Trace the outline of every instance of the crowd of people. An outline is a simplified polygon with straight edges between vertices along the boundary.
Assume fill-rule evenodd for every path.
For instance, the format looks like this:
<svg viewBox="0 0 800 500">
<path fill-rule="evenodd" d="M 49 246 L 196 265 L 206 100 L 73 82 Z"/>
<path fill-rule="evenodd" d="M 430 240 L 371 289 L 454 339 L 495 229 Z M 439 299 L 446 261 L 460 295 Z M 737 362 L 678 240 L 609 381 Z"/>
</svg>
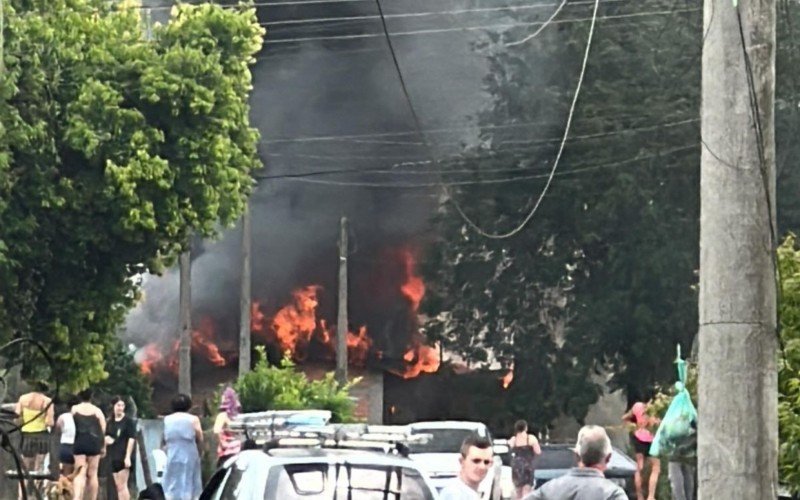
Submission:
<svg viewBox="0 0 800 500">
<path fill-rule="evenodd" d="M 93 403 L 93 394 L 91 389 L 84 390 L 76 396 L 68 396 L 62 401 L 54 401 L 44 393 L 47 389 L 45 384 L 34 384 L 34 390 L 23 394 L 18 400 L 15 410 L 21 422 L 21 453 L 26 471 L 43 472 L 45 457 L 49 454 L 51 432 L 56 432 L 59 436 L 58 460 L 61 474 L 72 478 L 73 498 L 93 500 L 97 498 L 99 485 L 98 475 L 101 459 L 105 458 L 110 469 L 117 498 L 121 500 L 131 499 L 127 482 L 133 463 L 136 427 L 133 419 L 126 414 L 126 402 L 121 396 L 112 397 L 108 414 Z"/>
<path fill-rule="evenodd" d="M 574 449 L 578 464 L 565 475 L 547 482 L 533 491 L 536 457 L 541 454 L 541 448 L 536 437 L 528 433 L 527 423 L 521 419 L 514 425 L 514 435 L 507 441 L 512 455 L 511 467 L 516 500 L 620 500 L 629 498 L 622 487 L 605 478 L 604 474 L 612 455 L 611 440 L 603 427 L 588 424 L 580 430 Z M 646 403 L 637 402 L 622 417 L 623 421 L 630 426 L 630 439 L 636 462 L 634 485 L 637 500 L 655 500 L 660 470 L 660 458 L 649 454 L 660 419 L 648 415 Z M 442 500 L 480 500 L 479 487 L 494 463 L 491 443 L 488 439 L 477 436 L 471 436 L 464 440 L 460 452 L 460 472 L 458 477 L 440 493 Z M 693 500 L 695 496 L 695 467 L 691 460 L 670 456 L 668 472 L 673 500 Z M 647 483 L 643 479 L 648 470 Z"/>
<path fill-rule="evenodd" d="M 73 498 L 95 500 L 98 495 L 98 474 L 102 458 L 108 464 L 117 498 L 123 500 L 131 499 L 128 486 L 136 444 L 136 421 L 127 411 L 125 399 L 117 395 L 111 399 L 107 416 L 94 402 L 91 389 L 69 397 L 59 405 L 46 395 L 46 385 L 40 384 L 19 398 L 15 410 L 21 421 L 22 442 L 21 449 L 25 467 L 30 471 L 42 470 L 45 456 L 49 453 L 49 437 L 52 429 L 60 435 L 59 457 L 61 473 L 73 477 Z M 627 498 L 624 490 L 603 476 L 612 454 L 611 440 L 603 427 L 587 425 L 580 430 L 574 449 L 578 465 L 563 476 L 547 482 L 534 491 L 536 458 L 543 452 L 538 440 L 523 419 L 514 424 L 514 434 L 507 440 L 511 456 L 511 468 L 516 500 L 580 499 L 615 500 Z M 162 447 L 167 455 L 161 486 L 165 499 L 192 500 L 198 498 L 202 492 L 201 461 L 203 450 L 203 432 L 199 418 L 191 413 L 192 399 L 181 393 L 171 401 L 172 412 L 164 418 Z M 647 404 L 637 402 L 621 417 L 630 427 L 630 438 L 637 465 L 634 481 L 637 500 L 654 500 L 660 472 L 660 459 L 649 454 L 660 419 L 648 415 Z M 439 494 L 442 500 L 479 500 L 478 488 L 494 463 L 492 444 L 488 438 L 473 435 L 464 440 L 460 450 L 460 474 Z M 241 411 L 238 395 L 228 386 L 222 393 L 213 428 L 217 443 L 217 467 L 238 454 L 242 447 L 238 434 L 231 430 L 230 424 Z M 670 460 L 668 471 L 674 500 L 694 500 L 694 468 L 690 461 Z M 645 469 L 649 469 L 648 482 L 644 483 Z"/>
</svg>

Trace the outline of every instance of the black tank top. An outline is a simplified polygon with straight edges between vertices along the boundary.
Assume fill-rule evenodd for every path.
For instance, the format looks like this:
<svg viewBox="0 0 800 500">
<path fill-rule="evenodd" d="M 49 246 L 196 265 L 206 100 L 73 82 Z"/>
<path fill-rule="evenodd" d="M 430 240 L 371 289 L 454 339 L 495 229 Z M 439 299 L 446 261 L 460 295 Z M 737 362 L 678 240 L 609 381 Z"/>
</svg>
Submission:
<svg viewBox="0 0 800 500">
<path fill-rule="evenodd" d="M 73 417 L 75 425 L 76 437 L 82 435 L 87 435 L 96 438 L 102 439 L 102 430 L 99 419 L 94 415 L 85 415 L 74 413 Z"/>
</svg>

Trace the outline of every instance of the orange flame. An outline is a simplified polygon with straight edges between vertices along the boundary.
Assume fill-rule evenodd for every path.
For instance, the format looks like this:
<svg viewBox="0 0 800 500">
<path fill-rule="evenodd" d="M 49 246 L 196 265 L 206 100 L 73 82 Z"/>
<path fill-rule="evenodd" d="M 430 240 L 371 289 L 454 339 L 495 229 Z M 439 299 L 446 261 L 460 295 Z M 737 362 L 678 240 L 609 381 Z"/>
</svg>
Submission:
<svg viewBox="0 0 800 500">
<path fill-rule="evenodd" d="M 250 319 L 251 327 L 251 332 L 260 333 L 264 331 L 265 315 L 261 312 L 260 305 L 259 301 L 253 300 L 251 303 L 251 315 Z"/>
<path fill-rule="evenodd" d="M 251 322 L 251 331 L 259 334 L 265 342 L 276 345 L 284 352 L 288 350 L 296 361 L 304 361 L 308 355 L 308 349 L 313 340 L 323 347 L 328 357 L 335 353 L 337 331 L 329 326 L 325 319 L 318 319 L 316 310 L 319 304 L 318 295 L 323 288 L 318 285 L 310 285 L 295 290 L 292 294 L 292 301 L 277 312 L 271 322 L 271 328 L 267 333 L 262 329 L 264 314 L 260 311 L 258 302 L 250 318 L 260 318 L 255 322 Z M 346 341 L 349 364 L 362 365 L 366 363 L 372 344 L 366 327 L 362 326 L 355 332 L 346 332 Z"/>
<path fill-rule="evenodd" d="M 434 373 L 439 369 L 441 362 L 439 351 L 439 345 L 437 342 L 434 346 L 420 345 L 413 347 L 406 352 L 403 358 L 408 364 L 401 376 L 405 379 L 413 378 L 418 376 L 422 373 Z"/>
<path fill-rule="evenodd" d="M 415 274 L 415 269 L 416 263 L 413 255 L 409 250 L 404 250 L 401 255 L 403 259 L 403 263 L 406 276 L 406 282 L 401 287 L 401 291 L 410 301 L 412 305 L 412 312 L 416 313 L 418 309 L 425 292 L 425 286 L 423 280 Z"/>
<path fill-rule="evenodd" d="M 321 287 L 312 285 L 295 290 L 292 294 L 293 298 L 291 303 L 279 310 L 272 321 L 272 331 L 282 352 L 290 351 L 297 360 L 304 360 L 307 354 L 306 349 L 317 328 L 316 311 L 318 304 L 317 293 Z"/>
<path fill-rule="evenodd" d="M 156 343 L 149 343 L 142 348 L 136 355 L 135 358 L 140 367 L 141 373 L 148 376 L 152 375 L 155 367 L 163 361 L 163 356 Z"/>
<path fill-rule="evenodd" d="M 514 378 L 514 365 L 512 364 L 509 369 L 505 376 L 502 377 L 502 385 L 503 389 L 507 389 L 509 387 L 512 382 Z"/>
<path fill-rule="evenodd" d="M 218 346 L 214 343 L 215 331 L 215 327 L 211 318 L 205 317 L 201 319 L 198 328 L 193 331 L 191 337 L 191 348 L 193 352 L 200 353 L 215 366 L 225 366 L 227 362 L 220 353 Z"/>
<path fill-rule="evenodd" d="M 179 364 L 179 354 L 180 342 L 176 340 L 168 347 L 153 342 L 146 345 L 138 351 L 135 357 L 136 361 L 139 365 L 141 373 L 152 378 L 155 371 L 169 371 L 177 376 Z M 215 366 L 225 366 L 227 362 L 220 352 L 219 348 L 215 342 L 215 325 L 211 317 L 203 317 L 198 326 L 191 334 L 191 351 L 193 356 L 203 357 Z"/>
</svg>

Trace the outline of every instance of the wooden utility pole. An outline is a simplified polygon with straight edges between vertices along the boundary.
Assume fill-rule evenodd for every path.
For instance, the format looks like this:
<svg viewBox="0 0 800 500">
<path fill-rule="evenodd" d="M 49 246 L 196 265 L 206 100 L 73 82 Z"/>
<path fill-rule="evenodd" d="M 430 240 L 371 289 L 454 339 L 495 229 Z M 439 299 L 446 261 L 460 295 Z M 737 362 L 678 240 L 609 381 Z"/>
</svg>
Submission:
<svg viewBox="0 0 800 500">
<path fill-rule="evenodd" d="M 777 343 L 776 320 L 774 122 L 775 34 L 775 0 L 705 0 L 705 41 L 702 60 L 702 126 L 699 333 L 698 479 L 700 499 L 776 499 L 778 437 L 777 414 Z"/>
<path fill-rule="evenodd" d="M 252 235 L 250 210 L 248 201 L 243 214 L 242 219 L 241 260 L 240 309 L 239 342 L 239 367 L 238 372 L 240 377 L 249 372 L 251 365 L 251 256 L 251 239 Z"/>
<path fill-rule="evenodd" d="M 347 217 L 342 217 L 340 223 L 339 256 L 339 278 L 338 311 L 336 342 L 336 369 L 335 376 L 338 383 L 341 385 L 347 384 L 347 367 L 348 363 L 347 354 L 348 310 L 347 311 L 348 299 L 348 244 L 347 221 Z"/>
<path fill-rule="evenodd" d="M 191 309 L 191 255 L 190 250 L 187 250 L 180 255 L 180 287 L 179 310 L 180 319 L 179 334 L 179 363 L 178 384 L 180 393 L 191 396 L 191 338 L 192 332 Z"/>
</svg>

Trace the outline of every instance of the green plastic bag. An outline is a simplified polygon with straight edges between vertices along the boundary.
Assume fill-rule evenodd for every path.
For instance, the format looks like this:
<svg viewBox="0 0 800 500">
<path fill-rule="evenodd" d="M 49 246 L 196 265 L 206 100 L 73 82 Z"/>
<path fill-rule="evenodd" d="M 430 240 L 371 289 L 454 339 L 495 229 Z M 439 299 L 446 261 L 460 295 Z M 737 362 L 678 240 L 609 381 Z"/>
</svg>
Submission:
<svg viewBox="0 0 800 500">
<path fill-rule="evenodd" d="M 697 411 L 685 386 L 686 374 L 686 362 L 681 358 L 680 347 L 678 345 L 676 362 L 679 381 L 675 383 L 676 394 L 671 402 L 651 444 L 650 451 L 650 456 L 664 456 L 670 459 L 688 459 L 696 456 L 696 431 Z"/>
</svg>

